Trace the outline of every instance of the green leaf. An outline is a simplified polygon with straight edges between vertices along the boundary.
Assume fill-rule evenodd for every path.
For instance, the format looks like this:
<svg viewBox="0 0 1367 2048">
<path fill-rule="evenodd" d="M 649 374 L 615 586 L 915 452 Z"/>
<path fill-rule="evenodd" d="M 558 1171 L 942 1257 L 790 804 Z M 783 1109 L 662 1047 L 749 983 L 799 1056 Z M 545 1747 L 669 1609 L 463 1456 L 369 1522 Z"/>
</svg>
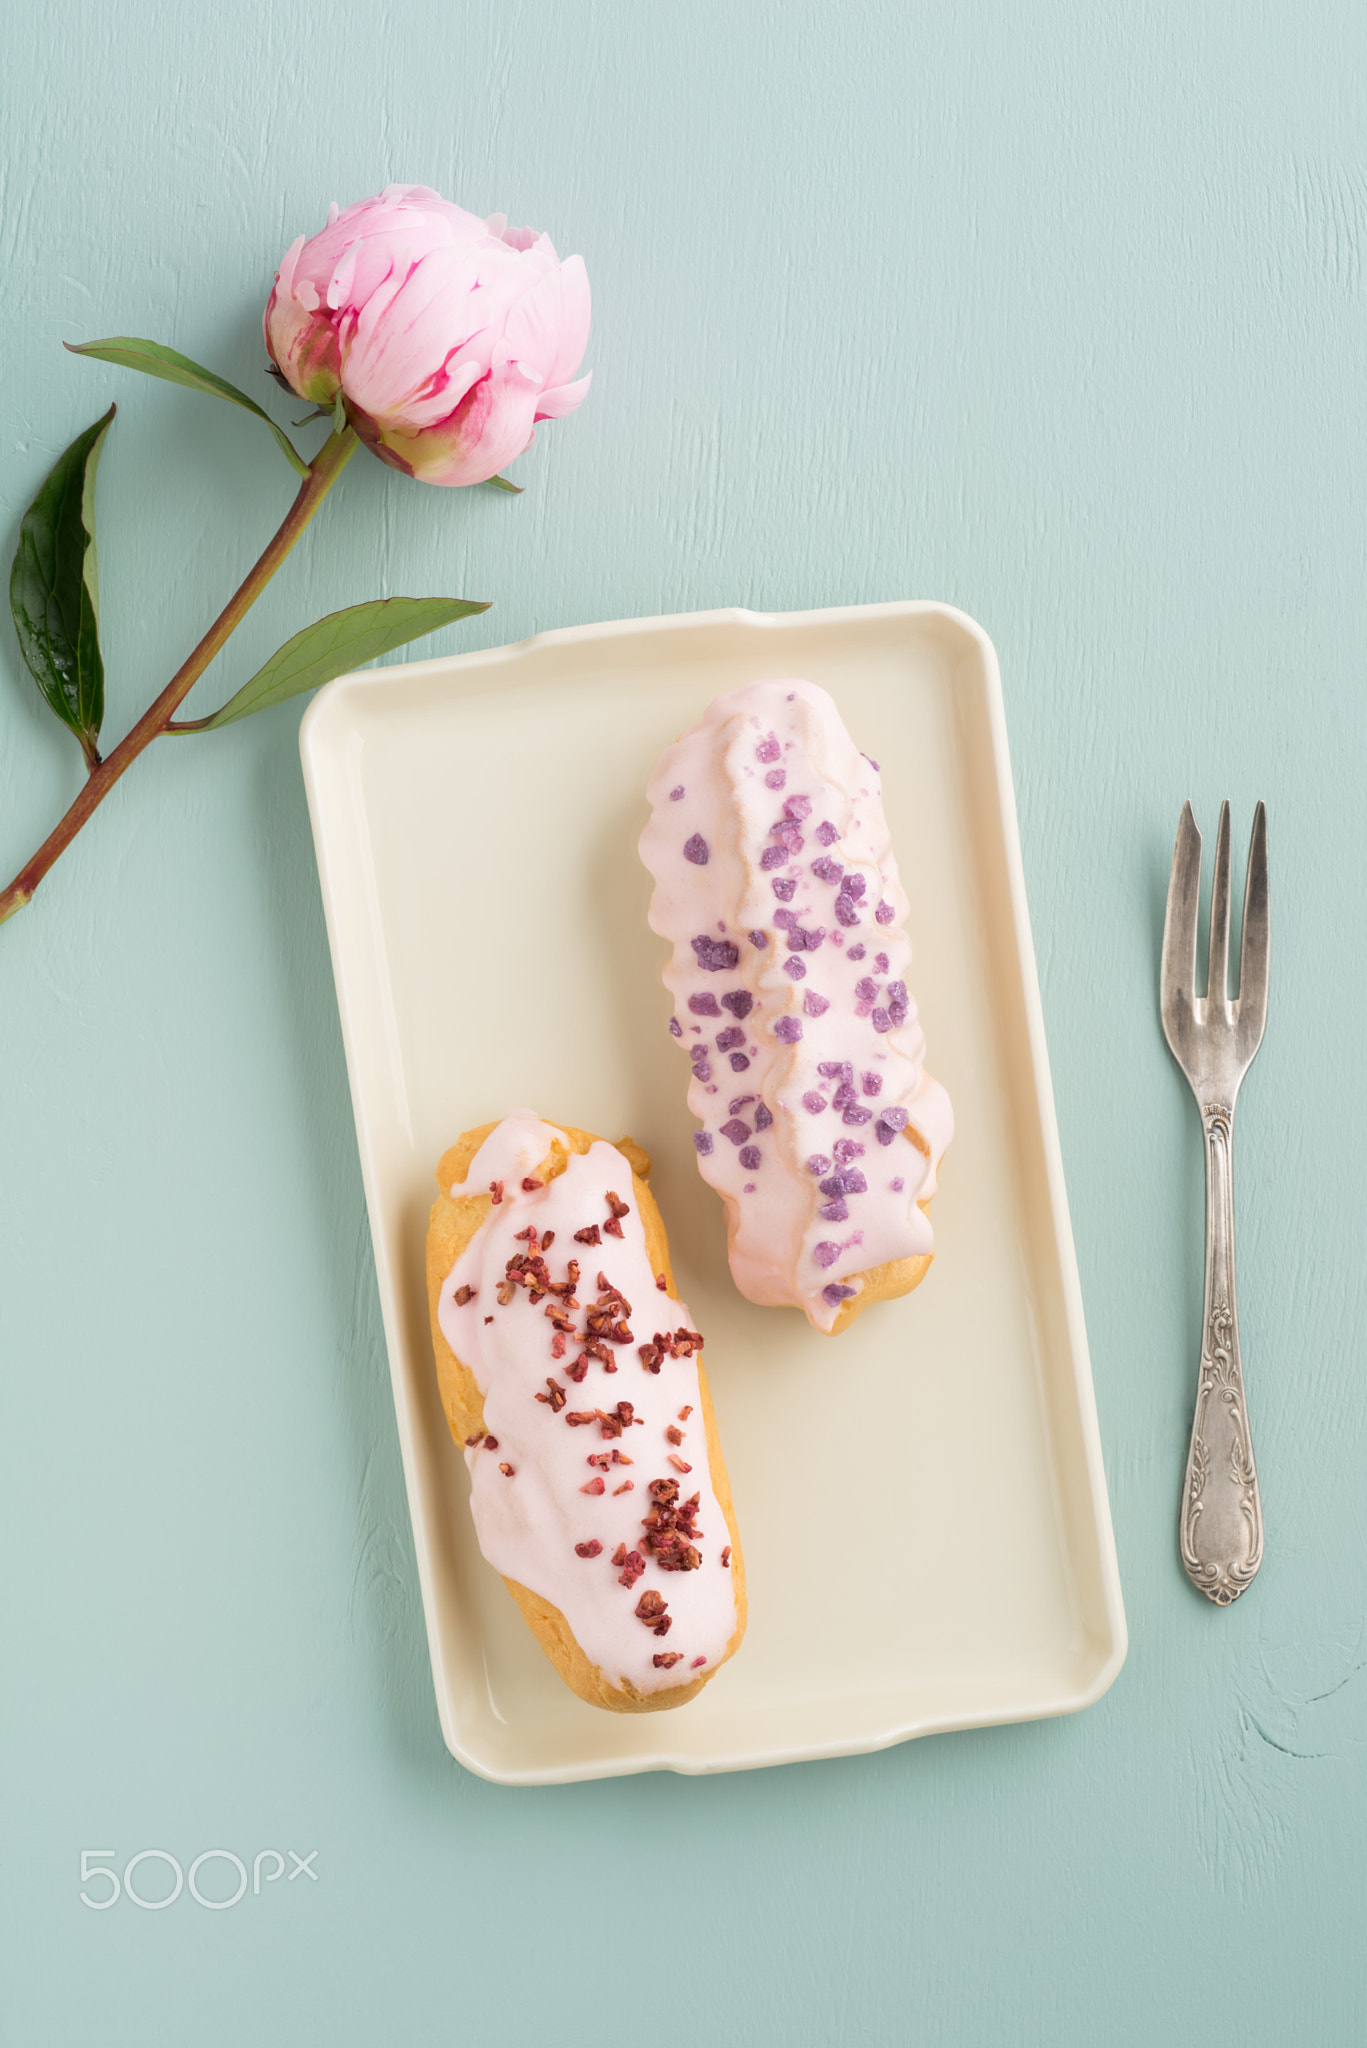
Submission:
<svg viewBox="0 0 1367 2048">
<path fill-rule="evenodd" d="M 256 403 L 235 386 L 172 349 L 149 340 L 129 337 L 115 337 L 82 344 L 64 344 L 70 352 L 110 362 L 225 400 L 246 410 L 266 423 L 291 466 L 301 475 L 308 475 L 308 466 L 280 427 Z"/>
<path fill-rule="evenodd" d="M 112 407 L 70 445 L 49 474 L 23 520 L 10 580 L 10 603 L 22 655 L 53 713 L 77 736 L 92 768 L 99 760 L 97 741 L 104 710 L 104 676 L 98 637 L 98 587 L 94 508 L 96 476 L 101 449 L 117 408 Z"/>
<path fill-rule="evenodd" d="M 372 601 L 333 613 L 304 629 L 281 647 L 260 671 L 217 712 L 199 721 L 176 721 L 168 729 L 177 733 L 213 730 L 315 688 L 344 673 L 457 620 L 489 609 L 488 603 L 439 598 L 392 598 Z"/>
<path fill-rule="evenodd" d="M 522 494 L 524 487 L 520 487 L 501 476 L 495 476 L 487 480 L 491 486 L 512 494 Z"/>
</svg>

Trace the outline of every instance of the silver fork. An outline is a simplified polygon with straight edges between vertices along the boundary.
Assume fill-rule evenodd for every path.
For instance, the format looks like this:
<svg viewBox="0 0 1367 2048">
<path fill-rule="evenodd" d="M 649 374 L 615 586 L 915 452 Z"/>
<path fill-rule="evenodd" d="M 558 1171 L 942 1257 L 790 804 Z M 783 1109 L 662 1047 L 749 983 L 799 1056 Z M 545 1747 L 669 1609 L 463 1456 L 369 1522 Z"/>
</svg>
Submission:
<svg viewBox="0 0 1367 2048">
<path fill-rule="evenodd" d="M 1263 1559 L 1263 1519 L 1243 1381 L 1236 1308 L 1232 1161 L 1232 1138 L 1237 1090 L 1263 1038 L 1267 1010 L 1269 951 L 1268 879 L 1265 806 L 1257 804 L 1250 843 L 1244 903 L 1237 999 L 1227 996 L 1230 883 L 1229 804 L 1221 808 L 1216 844 L 1210 926 L 1208 991 L 1204 998 L 1194 993 L 1202 839 L 1187 802 L 1178 829 L 1165 916 L 1160 1001 L 1165 1036 L 1195 1095 L 1204 1127 L 1206 1164 L 1206 1235 L 1203 1334 L 1198 1387 L 1179 1523 L 1181 1559 L 1192 1584 L 1216 1604 L 1227 1607 L 1249 1586 Z"/>
</svg>

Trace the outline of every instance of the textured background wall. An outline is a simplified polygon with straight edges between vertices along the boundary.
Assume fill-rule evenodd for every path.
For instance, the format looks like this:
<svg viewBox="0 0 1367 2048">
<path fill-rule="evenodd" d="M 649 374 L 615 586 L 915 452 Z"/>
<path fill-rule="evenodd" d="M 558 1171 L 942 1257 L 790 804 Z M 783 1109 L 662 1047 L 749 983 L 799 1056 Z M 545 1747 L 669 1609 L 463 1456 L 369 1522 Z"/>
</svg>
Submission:
<svg viewBox="0 0 1367 2048">
<path fill-rule="evenodd" d="M 146 756 L 0 944 L 0 1327 L 5 1397 L 7 1996 L 15 2041 L 511 2041 L 614 2039 L 618 2011 L 700 2042 L 1061 2044 L 1362 2039 L 1365 1743 L 1362 1010 L 1367 186 L 1367 25 L 1359 7 L 504 4 L 169 5 L 58 0 L 7 31 L 0 206 L 6 337 L 0 411 L 3 546 L 60 446 L 118 397 L 99 490 L 110 733 L 131 722 L 275 526 L 291 485 L 260 431 L 225 408 L 63 354 L 63 338 L 151 333 L 260 390 L 259 311 L 280 253 L 327 208 L 401 178 L 534 222 L 587 259 L 595 293 L 594 392 L 518 466 L 526 496 L 422 491 L 362 458 L 194 703 L 210 702 L 307 617 L 376 592 L 472 594 L 495 608 L 415 652 L 489 645 L 553 625 L 738 602 L 766 609 L 933 595 L 978 616 L 997 643 L 1133 1649 L 1114 1691 L 1080 1719 L 924 1741 L 880 1756 L 700 1783 L 665 1777 L 518 1794 L 467 1777 L 443 1752 L 433 1707 L 334 1003 L 290 709 Z M 1241 847 L 1257 795 L 1270 804 L 1275 956 L 1269 1037 L 1242 1099 L 1240 1177 L 1242 1320 L 1269 1534 L 1267 1564 L 1244 1602 L 1217 1615 L 1185 1587 L 1173 1538 L 1200 1313 L 1197 1119 L 1155 1020 L 1157 942 L 1173 827 L 1186 794 L 1207 826 L 1228 793 Z M 198 1847 L 318 1845 L 320 1872 L 229 1913 L 91 1914 L 76 1899 L 82 1845 Z M 77 788 L 79 760 L 37 702 L 6 621 L 0 632 L 0 862 L 15 868 Z"/>
</svg>

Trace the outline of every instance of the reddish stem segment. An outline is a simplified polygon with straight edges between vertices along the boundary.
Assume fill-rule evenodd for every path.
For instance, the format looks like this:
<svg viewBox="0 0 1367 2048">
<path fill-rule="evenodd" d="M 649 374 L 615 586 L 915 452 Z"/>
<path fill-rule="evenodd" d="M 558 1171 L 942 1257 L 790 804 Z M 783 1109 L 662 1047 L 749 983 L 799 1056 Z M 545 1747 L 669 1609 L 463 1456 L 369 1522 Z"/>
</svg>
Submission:
<svg viewBox="0 0 1367 2048">
<path fill-rule="evenodd" d="M 210 629 L 153 704 L 107 757 L 93 761 L 86 783 L 58 825 L 0 896 L 0 924 L 30 900 L 40 882 L 129 766 L 151 741 L 165 732 L 177 709 L 287 556 L 359 443 L 353 428 L 331 436 L 313 462 L 281 527 Z"/>
</svg>

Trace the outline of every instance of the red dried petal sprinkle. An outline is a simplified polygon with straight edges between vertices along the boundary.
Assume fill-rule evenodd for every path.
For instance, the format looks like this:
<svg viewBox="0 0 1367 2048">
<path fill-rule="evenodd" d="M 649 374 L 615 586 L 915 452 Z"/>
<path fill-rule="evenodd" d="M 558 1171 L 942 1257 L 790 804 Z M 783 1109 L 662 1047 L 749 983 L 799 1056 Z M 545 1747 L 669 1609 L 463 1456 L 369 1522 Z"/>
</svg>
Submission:
<svg viewBox="0 0 1367 2048">
<path fill-rule="evenodd" d="M 626 1554 L 623 1563 L 624 1567 L 619 1582 L 629 1590 L 644 1572 L 646 1563 L 639 1552 L 633 1549 Z M 656 1593 L 655 1599 L 662 1598 Z M 650 1597 L 644 1594 L 643 1599 Z"/>
<path fill-rule="evenodd" d="M 563 1333 L 557 1332 L 552 1339 L 551 1352 L 552 1358 L 558 1360 L 563 1359 L 566 1347 L 566 1339 Z"/>
<path fill-rule="evenodd" d="M 655 1653 L 652 1660 L 655 1668 L 671 1669 L 677 1662 L 682 1661 L 683 1653 Z"/>
<path fill-rule="evenodd" d="M 658 1344 L 652 1344 L 638 1346 L 638 1355 L 645 1370 L 657 1375 L 659 1373 L 663 1355 Z"/>
<path fill-rule="evenodd" d="M 491 1314 L 484 1317 L 485 1326 L 491 1324 L 494 1320 Z"/>
<path fill-rule="evenodd" d="M 684 1432 L 675 1425 L 670 1424 L 666 1429 L 665 1433 L 667 1441 L 676 1446 L 680 1445 L 684 1440 Z"/>
<path fill-rule="evenodd" d="M 692 1465 L 683 1460 L 676 1453 L 669 1453 L 668 1461 L 681 1473 L 689 1473 L 692 1469 Z"/>
<path fill-rule="evenodd" d="M 656 1625 L 652 1632 L 656 1635 L 662 1637 L 668 1633 L 672 1626 L 672 1617 L 666 1614 Z"/>
<path fill-rule="evenodd" d="M 726 1545 L 720 1554 L 720 1563 L 724 1569 L 729 1567 L 731 1555 L 731 1545 Z"/>
<path fill-rule="evenodd" d="M 467 1284 L 463 1284 L 455 1292 L 454 1299 L 457 1305 L 464 1306 L 475 1296 L 476 1291 Z"/>
<path fill-rule="evenodd" d="M 634 1490 L 634 1482 L 628 1480 L 613 1490 L 613 1497 L 616 1497 L 628 1491 Z"/>
<path fill-rule="evenodd" d="M 614 1218 L 620 1218 L 630 1213 L 629 1207 L 614 1191 L 608 1191 L 606 1195 L 607 1204 Z"/>
<path fill-rule="evenodd" d="M 566 1367 L 567 1377 L 577 1383 L 582 1383 L 587 1376 L 588 1366 L 587 1354 L 582 1354 L 572 1364 Z"/>
<path fill-rule="evenodd" d="M 593 1479 L 579 1489 L 584 1495 L 601 1496 L 605 1491 L 605 1483 L 601 1476 Z"/>
<path fill-rule="evenodd" d="M 603 1229 L 607 1234 L 619 1239 L 623 1239 L 624 1235 L 619 1221 L 615 1216 L 604 1222 Z"/>
<path fill-rule="evenodd" d="M 678 1420 L 681 1422 L 686 1421 L 692 1413 L 692 1408 L 691 1404 L 687 1404 L 678 1411 Z"/>
<path fill-rule="evenodd" d="M 587 1542 L 578 1543 L 574 1546 L 577 1555 L 586 1559 L 595 1557 L 601 1553 L 602 1547 L 601 1543 L 596 1540 L 591 1540 Z"/>
<path fill-rule="evenodd" d="M 465 1447 L 473 1447 L 479 1444 L 483 1439 L 485 1433 L 482 1431 L 478 1431 L 465 1439 Z"/>
<path fill-rule="evenodd" d="M 565 1419 L 568 1425 L 574 1427 L 588 1425 L 598 1419 L 598 1411 L 572 1411 L 567 1413 Z"/>
<path fill-rule="evenodd" d="M 504 1183 L 500 1181 L 492 1181 L 489 1185 L 492 1205 L 496 1206 L 502 1203 L 504 1196 Z"/>
<path fill-rule="evenodd" d="M 500 1472 L 505 1476 L 514 1476 L 514 1468 L 510 1463 L 502 1462 L 499 1467 Z"/>
<path fill-rule="evenodd" d="M 692 1660 L 691 1669 L 698 1669 L 706 1665 L 708 1659 L 704 1656 L 699 1656 Z"/>
<path fill-rule="evenodd" d="M 667 1283 L 665 1275 L 662 1273 L 656 1276 L 656 1286 L 659 1291 L 667 1292 Z"/>
<path fill-rule="evenodd" d="M 667 1603 L 662 1594 L 656 1589 L 652 1588 L 643 1593 L 634 1611 L 637 1617 L 649 1625 L 657 1622 L 666 1613 Z"/>
<path fill-rule="evenodd" d="M 522 1191 L 531 1192 L 542 1188 L 545 1184 L 542 1180 L 525 1176 L 521 1183 Z"/>
<path fill-rule="evenodd" d="M 598 1225 L 594 1224 L 574 1233 L 574 1241 L 591 1246 L 598 1246 L 601 1242 L 601 1234 Z"/>
<path fill-rule="evenodd" d="M 484 1447 L 487 1450 L 494 1450 L 498 1448 L 498 1439 L 492 1435 L 486 1435 L 484 1442 Z"/>
</svg>

